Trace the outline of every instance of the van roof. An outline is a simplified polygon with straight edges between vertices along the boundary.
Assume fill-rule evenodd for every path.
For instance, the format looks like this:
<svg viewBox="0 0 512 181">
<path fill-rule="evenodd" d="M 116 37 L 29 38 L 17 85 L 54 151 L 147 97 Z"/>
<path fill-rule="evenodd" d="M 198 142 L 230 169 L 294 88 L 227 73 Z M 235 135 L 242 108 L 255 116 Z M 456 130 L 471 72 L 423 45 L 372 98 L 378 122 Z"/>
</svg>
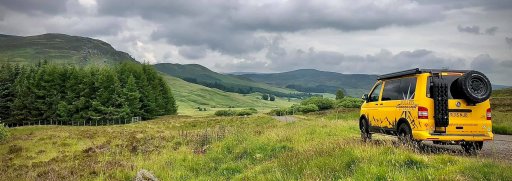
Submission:
<svg viewBox="0 0 512 181">
<path fill-rule="evenodd" d="M 401 71 L 391 73 L 380 75 L 377 78 L 377 80 L 381 80 L 394 78 L 401 77 L 405 76 L 418 74 L 425 73 L 435 73 L 448 72 L 465 73 L 471 70 L 461 70 L 443 69 L 424 69 L 414 68 L 416 69 L 412 69 Z"/>
</svg>

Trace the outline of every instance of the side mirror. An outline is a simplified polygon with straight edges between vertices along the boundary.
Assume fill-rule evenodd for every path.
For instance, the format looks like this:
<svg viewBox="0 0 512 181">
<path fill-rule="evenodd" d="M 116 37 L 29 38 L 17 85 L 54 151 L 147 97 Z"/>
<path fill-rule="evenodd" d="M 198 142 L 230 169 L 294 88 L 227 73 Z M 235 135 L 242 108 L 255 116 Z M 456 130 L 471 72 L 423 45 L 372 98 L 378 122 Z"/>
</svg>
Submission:
<svg viewBox="0 0 512 181">
<path fill-rule="evenodd" d="M 364 94 L 361 98 L 365 101 L 368 101 L 368 94 Z"/>
</svg>

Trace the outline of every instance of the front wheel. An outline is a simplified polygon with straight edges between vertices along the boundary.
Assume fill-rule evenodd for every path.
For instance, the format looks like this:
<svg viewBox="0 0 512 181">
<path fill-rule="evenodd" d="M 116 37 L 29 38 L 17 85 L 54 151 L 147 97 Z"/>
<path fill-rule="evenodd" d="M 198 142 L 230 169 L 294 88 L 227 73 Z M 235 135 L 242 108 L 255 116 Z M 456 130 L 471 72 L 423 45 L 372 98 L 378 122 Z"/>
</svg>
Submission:
<svg viewBox="0 0 512 181">
<path fill-rule="evenodd" d="M 411 145 L 413 140 L 411 131 L 412 132 L 410 128 L 407 124 L 401 124 L 398 129 L 398 139 L 401 144 L 406 145 Z"/>
<path fill-rule="evenodd" d="M 470 155 L 475 155 L 481 150 L 483 146 L 483 142 L 465 142 L 461 144 L 462 149 L 463 147 L 464 152 Z"/>
<path fill-rule="evenodd" d="M 363 142 L 367 142 L 371 140 L 371 136 L 372 136 L 370 132 L 369 134 L 369 127 L 366 121 L 366 119 L 365 121 L 364 119 L 360 121 L 360 128 L 361 134 L 361 138 Z"/>
</svg>

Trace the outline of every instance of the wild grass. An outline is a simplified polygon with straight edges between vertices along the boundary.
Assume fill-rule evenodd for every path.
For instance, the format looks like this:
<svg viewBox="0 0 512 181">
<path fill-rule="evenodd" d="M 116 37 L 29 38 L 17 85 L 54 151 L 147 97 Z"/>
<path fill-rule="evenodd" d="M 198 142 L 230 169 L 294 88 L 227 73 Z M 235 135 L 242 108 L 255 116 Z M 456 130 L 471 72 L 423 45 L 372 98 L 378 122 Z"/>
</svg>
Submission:
<svg viewBox="0 0 512 181">
<path fill-rule="evenodd" d="M 512 180 L 512 165 L 508 162 L 446 153 L 432 154 L 419 153 L 410 149 L 399 147 L 387 141 L 376 141 L 369 143 L 360 143 L 357 125 L 357 110 L 344 109 L 299 116 L 295 122 L 280 122 L 269 116 L 261 115 L 246 117 L 204 117 L 168 116 L 149 121 L 125 125 L 93 127 L 45 126 L 31 126 L 10 129 L 11 135 L 5 142 L 0 144 L 0 180 L 132 180 L 139 169 L 147 169 L 162 180 L 355 180 Z"/>
<path fill-rule="evenodd" d="M 493 132 L 499 134 L 501 134 L 512 135 L 512 112 L 505 112 L 493 111 L 492 114 L 493 128 Z"/>
</svg>

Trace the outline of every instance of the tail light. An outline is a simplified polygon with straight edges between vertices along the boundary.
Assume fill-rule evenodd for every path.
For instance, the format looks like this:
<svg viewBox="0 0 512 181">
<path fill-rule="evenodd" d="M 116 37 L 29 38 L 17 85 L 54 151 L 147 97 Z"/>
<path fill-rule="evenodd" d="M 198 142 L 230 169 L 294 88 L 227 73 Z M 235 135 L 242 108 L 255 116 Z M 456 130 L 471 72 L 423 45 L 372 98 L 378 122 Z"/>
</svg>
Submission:
<svg viewBox="0 0 512 181">
<path fill-rule="evenodd" d="M 486 111 L 486 118 L 487 120 L 491 120 L 492 115 L 491 112 L 491 108 L 488 108 Z"/>
<path fill-rule="evenodd" d="M 418 109 L 418 119 L 428 119 L 428 109 L 425 107 L 419 106 Z"/>
</svg>

